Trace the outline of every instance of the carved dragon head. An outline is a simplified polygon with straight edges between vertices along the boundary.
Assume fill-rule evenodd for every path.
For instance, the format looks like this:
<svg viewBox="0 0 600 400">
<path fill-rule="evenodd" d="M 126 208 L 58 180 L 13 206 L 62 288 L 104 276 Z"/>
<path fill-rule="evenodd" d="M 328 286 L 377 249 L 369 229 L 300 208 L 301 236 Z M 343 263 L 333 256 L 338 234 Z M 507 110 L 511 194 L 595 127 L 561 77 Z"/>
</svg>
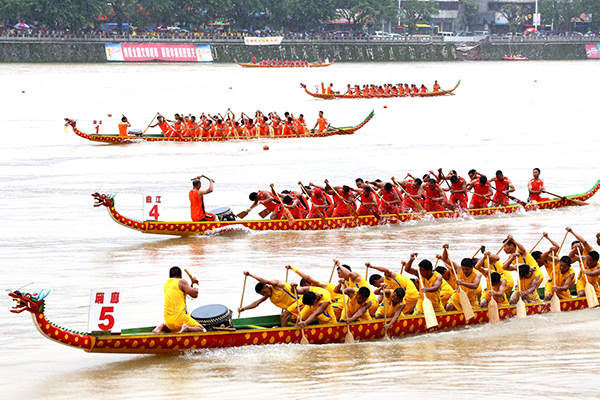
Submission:
<svg viewBox="0 0 600 400">
<path fill-rule="evenodd" d="M 21 292 L 19 290 L 9 293 L 9 296 L 12 297 L 16 304 L 13 307 L 10 311 L 13 313 L 20 313 L 24 311 L 28 311 L 32 313 L 43 313 L 45 304 L 44 300 L 46 296 L 50 293 L 50 290 L 44 291 L 43 289 L 38 293 L 33 293 L 33 294 Z"/>
<path fill-rule="evenodd" d="M 113 207 L 114 205 L 114 198 L 116 195 L 116 193 L 111 194 L 107 195 L 96 192 L 92 194 L 92 196 L 95 200 L 94 207 L 98 207 L 102 205 L 106 207 Z"/>
<path fill-rule="evenodd" d="M 73 127 L 77 126 L 76 125 L 76 121 L 68 118 L 64 118 L 65 120 L 65 126 L 69 125 Z"/>
</svg>

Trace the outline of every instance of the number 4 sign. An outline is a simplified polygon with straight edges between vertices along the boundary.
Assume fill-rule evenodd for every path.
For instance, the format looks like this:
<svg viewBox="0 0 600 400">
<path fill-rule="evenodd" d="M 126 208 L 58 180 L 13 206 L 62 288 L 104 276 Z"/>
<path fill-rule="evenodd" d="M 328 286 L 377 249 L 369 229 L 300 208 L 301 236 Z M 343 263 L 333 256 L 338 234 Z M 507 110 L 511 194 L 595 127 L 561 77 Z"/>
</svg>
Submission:
<svg viewBox="0 0 600 400">
<path fill-rule="evenodd" d="M 145 194 L 143 197 L 144 221 L 158 221 L 160 214 L 162 211 L 162 195 L 151 195 Z"/>
<path fill-rule="evenodd" d="M 92 290 L 91 295 L 88 324 L 88 332 L 101 331 L 110 331 L 112 334 L 121 332 L 121 294 L 119 291 L 107 290 Z"/>
</svg>

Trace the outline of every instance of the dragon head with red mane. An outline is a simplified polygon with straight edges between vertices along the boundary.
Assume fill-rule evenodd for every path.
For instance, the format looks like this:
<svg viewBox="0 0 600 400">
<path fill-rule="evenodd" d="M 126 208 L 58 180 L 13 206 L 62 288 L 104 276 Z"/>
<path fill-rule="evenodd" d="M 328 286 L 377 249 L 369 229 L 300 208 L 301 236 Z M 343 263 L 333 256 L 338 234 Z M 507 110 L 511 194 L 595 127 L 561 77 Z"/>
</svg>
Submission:
<svg viewBox="0 0 600 400">
<path fill-rule="evenodd" d="M 110 194 L 109 195 L 105 194 L 101 194 L 97 192 L 96 192 L 92 194 L 92 196 L 95 200 L 94 207 L 98 207 L 102 205 L 106 207 L 113 207 L 114 205 L 114 198 L 116 195 L 116 193 Z"/>
<path fill-rule="evenodd" d="M 8 294 L 16 303 L 10 311 L 13 313 L 20 313 L 24 311 L 28 311 L 32 313 L 44 313 L 45 298 L 50 292 L 50 290 L 44 291 L 43 289 L 38 293 L 27 293 L 16 290 Z"/>
<path fill-rule="evenodd" d="M 76 121 L 72 119 L 66 118 L 64 118 L 65 122 L 65 126 L 69 125 L 73 127 L 77 126 L 76 125 Z"/>
</svg>

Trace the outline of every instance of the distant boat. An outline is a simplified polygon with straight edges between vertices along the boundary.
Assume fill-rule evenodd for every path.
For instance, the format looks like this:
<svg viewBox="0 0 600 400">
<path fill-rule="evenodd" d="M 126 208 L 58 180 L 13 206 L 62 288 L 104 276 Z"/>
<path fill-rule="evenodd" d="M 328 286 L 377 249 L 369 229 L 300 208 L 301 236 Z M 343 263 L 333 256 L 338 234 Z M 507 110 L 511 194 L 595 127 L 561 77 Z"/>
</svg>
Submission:
<svg viewBox="0 0 600 400">
<path fill-rule="evenodd" d="M 530 60 L 526 57 L 521 55 L 505 55 L 503 59 L 503 60 L 508 61 L 526 61 Z"/>
<path fill-rule="evenodd" d="M 235 61 L 237 64 L 243 67 L 254 68 L 305 68 L 326 67 L 331 65 L 335 62 L 335 58 L 333 61 L 327 63 L 317 62 L 311 64 L 303 61 L 281 61 L 281 65 L 279 61 L 274 61 L 271 63 L 268 62 L 264 63 L 241 63 L 236 60 Z"/>
</svg>

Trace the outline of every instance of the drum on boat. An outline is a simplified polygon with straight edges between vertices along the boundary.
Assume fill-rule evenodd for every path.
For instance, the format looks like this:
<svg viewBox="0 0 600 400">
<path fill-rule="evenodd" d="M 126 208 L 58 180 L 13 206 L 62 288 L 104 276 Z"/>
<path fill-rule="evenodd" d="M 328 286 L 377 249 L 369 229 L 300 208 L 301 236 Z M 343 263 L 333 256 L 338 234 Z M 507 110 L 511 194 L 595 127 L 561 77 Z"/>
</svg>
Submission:
<svg viewBox="0 0 600 400">
<path fill-rule="evenodd" d="M 142 136 L 143 132 L 141 129 L 129 129 L 128 133 L 131 135 L 140 136 Z"/>
<path fill-rule="evenodd" d="M 194 319 L 208 330 L 214 329 L 233 328 L 232 317 L 232 311 L 225 306 L 220 304 L 210 304 L 212 305 L 207 305 L 197 308 L 191 313 L 191 317 Z"/>
<path fill-rule="evenodd" d="M 211 211 L 209 212 L 215 215 L 216 215 L 219 221 L 235 221 L 236 219 L 235 214 L 233 214 L 233 213 L 229 207 L 221 207 Z"/>
</svg>

